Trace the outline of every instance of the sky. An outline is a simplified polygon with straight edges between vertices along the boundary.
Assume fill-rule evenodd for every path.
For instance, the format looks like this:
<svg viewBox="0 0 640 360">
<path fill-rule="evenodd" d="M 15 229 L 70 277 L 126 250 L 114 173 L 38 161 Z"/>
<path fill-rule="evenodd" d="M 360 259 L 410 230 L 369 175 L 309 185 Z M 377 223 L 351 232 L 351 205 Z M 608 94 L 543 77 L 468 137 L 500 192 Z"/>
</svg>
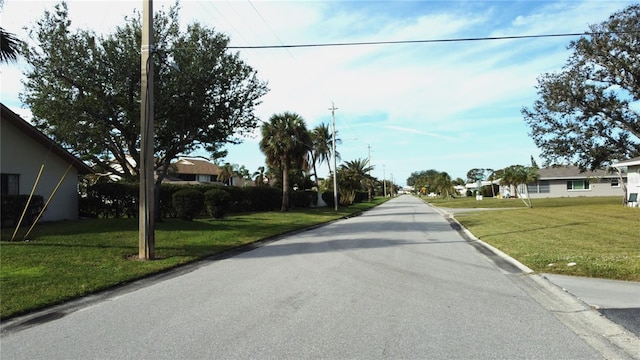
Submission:
<svg viewBox="0 0 640 360">
<path fill-rule="evenodd" d="M 262 121 L 285 111 L 299 113 L 310 129 L 322 123 L 331 125 L 334 105 L 335 127 L 342 142 L 337 149 L 341 156 L 337 163 L 370 158 L 373 176 L 404 186 L 411 173 L 431 169 L 447 172 L 452 178 L 464 178 L 471 168 L 499 169 L 512 165 L 530 165 L 532 156 L 539 165 L 543 164 L 521 113 L 522 107 L 531 107 L 537 98 L 537 79 L 541 74 L 560 71 L 571 53 L 567 46 L 579 37 L 546 37 L 525 39 L 436 42 L 323 47 L 252 49 L 238 49 L 241 58 L 256 70 L 260 79 L 268 82 L 269 91 L 255 111 Z M 610 15 L 635 2 L 614 0 L 560 1 L 251 1 L 182 1 L 180 15 L 181 26 L 198 22 L 230 36 L 230 46 L 254 46 L 432 40 L 579 33 L 588 32 L 590 25 L 605 22 Z M 86 1 L 67 1 L 72 25 L 101 34 L 110 33 L 137 9 L 141 11 L 143 1 Z M 33 28 L 46 9 L 53 10 L 56 1 L 5 0 L 0 13 L 1 27 L 27 41 L 25 27 Z M 0 101 L 28 120 L 31 112 L 20 101 L 22 72 L 28 65 L 21 61 L 16 64 L 1 64 Z M 252 173 L 266 161 L 259 148 L 259 128 L 252 137 L 245 138 L 242 144 L 227 146 L 228 156 L 221 161 L 245 166 Z M 167 9 L 174 1 L 154 1 L 154 10 Z M 319 166 L 319 176 L 328 176 L 326 163 Z"/>
</svg>

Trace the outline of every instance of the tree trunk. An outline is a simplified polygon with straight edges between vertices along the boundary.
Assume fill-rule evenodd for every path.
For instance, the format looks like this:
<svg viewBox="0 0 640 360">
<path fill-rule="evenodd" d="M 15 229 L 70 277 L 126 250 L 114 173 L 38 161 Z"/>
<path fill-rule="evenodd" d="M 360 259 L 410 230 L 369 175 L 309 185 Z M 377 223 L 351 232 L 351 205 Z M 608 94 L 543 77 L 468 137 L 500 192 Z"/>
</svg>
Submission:
<svg viewBox="0 0 640 360">
<path fill-rule="evenodd" d="M 289 160 L 287 156 L 283 163 L 283 167 L 282 182 L 283 190 L 281 210 L 283 212 L 289 211 Z"/>
</svg>

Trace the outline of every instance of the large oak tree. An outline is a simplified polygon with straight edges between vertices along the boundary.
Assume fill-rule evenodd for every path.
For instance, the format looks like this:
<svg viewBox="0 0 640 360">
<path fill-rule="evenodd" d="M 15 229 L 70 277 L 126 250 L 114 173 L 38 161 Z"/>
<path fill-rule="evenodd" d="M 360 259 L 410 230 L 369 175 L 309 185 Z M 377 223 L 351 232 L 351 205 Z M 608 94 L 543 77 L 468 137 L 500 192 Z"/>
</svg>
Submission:
<svg viewBox="0 0 640 360">
<path fill-rule="evenodd" d="M 570 43 L 569 48 L 573 53 L 561 71 L 542 75 L 538 80 L 538 98 L 531 108 L 524 108 L 522 112 L 537 146 L 541 149 L 546 165 L 567 162 L 573 163 L 584 169 L 595 169 L 615 161 L 640 156 L 640 5 L 635 4 L 615 13 L 605 22 L 590 26 L 590 34 Z"/>
<path fill-rule="evenodd" d="M 140 14 L 135 12 L 110 34 L 97 34 L 91 30 L 73 29 L 68 14 L 67 6 L 64 2 L 55 6 L 54 12 L 47 11 L 30 32 L 33 45 L 23 49 L 24 58 L 32 66 L 26 73 L 25 90 L 21 97 L 32 111 L 36 126 L 94 166 L 98 172 L 114 174 L 131 181 L 138 177 L 140 152 L 141 32 Z M 253 110 L 267 90 L 266 84 L 258 79 L 255 70 L 241 60 L 238 54 L 227 51 L 228 37 L 198 23 L 194 23 L 181 30 L 178 17 L 179 7 L 177 3 L 166 11 L 155 11 L 154 32 L 155 44 L 152 55 L 155 66 L 155 150 L 156 168 L 163 170 L 156 179 L 158 187 L 168 170 L 170 162 L 180 154 L 189 153 L 199 148 L 205 148 L 214 155 L 221 153 L 225 144 L 240 142 L 240 135 L 256 128 L 258 122 Z"/>
</svg>

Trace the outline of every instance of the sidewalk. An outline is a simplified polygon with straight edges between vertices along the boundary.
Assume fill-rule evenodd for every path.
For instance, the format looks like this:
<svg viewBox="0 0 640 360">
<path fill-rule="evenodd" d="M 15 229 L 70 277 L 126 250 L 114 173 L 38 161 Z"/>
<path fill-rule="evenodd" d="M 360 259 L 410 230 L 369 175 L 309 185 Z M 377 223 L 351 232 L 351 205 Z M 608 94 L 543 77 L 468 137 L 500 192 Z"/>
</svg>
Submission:
<svg viewBox="0 0 640 360">
<path fill-rule="evenodd" d="M 640 282 L 633 282 L 571 276 L 551 274 L 540 274 L 551 282 L 597 310 L 610 320 L 622 326 L 636 335 L 640 337 Z"/>
<path fill-rule="evenodd" d="M 623 327 L 640 338 L 640 282 L 634 282 L 561 275 L 543 273 L 539 275 L 544 277 L 550 282 L 595 309 L 609 320 Z M 465 212 L 498 210 L 491 208 L 476 208 L 472 209 L 464 208 L 450 208 L 444 209 L 433 206 L 430 207 L 447 217 L 455 218 L 455 214 Z M 478 239 L 466 229 L 462 227 L 467 234 L 510 261 L 526 269 L 526 267 L 516 260 Z M 534 272 L 527 268 L 528 272 Z"/>
</svg>

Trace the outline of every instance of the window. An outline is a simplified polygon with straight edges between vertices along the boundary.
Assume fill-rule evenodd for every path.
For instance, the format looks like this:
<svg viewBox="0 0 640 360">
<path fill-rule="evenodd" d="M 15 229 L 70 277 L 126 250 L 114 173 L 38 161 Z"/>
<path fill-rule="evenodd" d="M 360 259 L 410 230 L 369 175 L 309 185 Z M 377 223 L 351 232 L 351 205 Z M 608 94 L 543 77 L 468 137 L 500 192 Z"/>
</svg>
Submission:
<svg viewBox="0 0 640 360">
<path fill-rule="evenodd" d="M 612 179 L 610 180 L 611 184 L 611 187 L 620 187 L 619 180 L 619 179 L 615 178 L 617 179 Z"/>
<path fill-rule="evenodd" d="M 573 180 L 571 181 L 567 181 L 567 190 L 574 190 L 572 191 L 581 190 L 590 190 L 590 185 L 588 180 Z"/>
<path fill-rule="evenodd" d="M 19 174 L 1 174 L 1 180 L 0 178 L 1 188 L 1 194 L 6 195 L 19 195 Z"/>
<path fill-rule="evenodd" d="M 182 180 L 185 181 L 195 181 L 196 179 L 196 175 L 194 174 L 177 174 L 177 177 Z"/>
<path fill-rule="evenodd" d="M 528 192 L 532 194 L 539 193 L 550 193 L 550 184 L 548 180 L 542 180 L 536 183 L 528 184 L 527 187 Z"/>
</svg>

